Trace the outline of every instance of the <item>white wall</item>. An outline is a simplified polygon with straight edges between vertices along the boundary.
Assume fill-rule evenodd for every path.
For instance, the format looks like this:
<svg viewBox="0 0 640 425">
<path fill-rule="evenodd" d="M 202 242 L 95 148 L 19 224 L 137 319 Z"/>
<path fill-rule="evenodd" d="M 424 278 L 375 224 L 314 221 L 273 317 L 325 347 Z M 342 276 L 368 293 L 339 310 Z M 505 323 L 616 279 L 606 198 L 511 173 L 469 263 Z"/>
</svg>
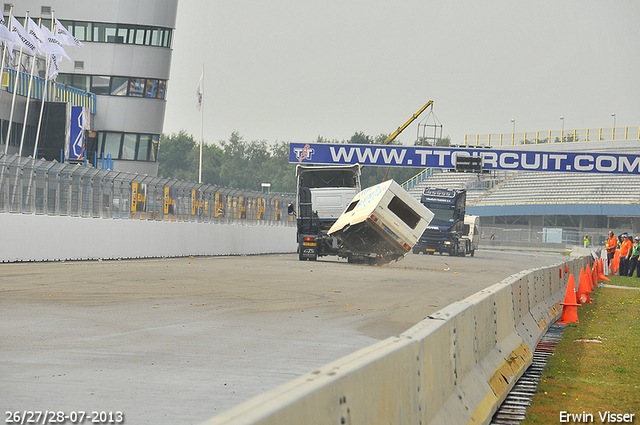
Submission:
<svg viewBox="0 0 640 425">
<path fill-rule="evenodd" d="M 101 219 L 13 214 L 0 214 L 0 262 L 135 258 L 160 257 L 174 257 L 194 255 L 237 255 L 296 252 L 296 227 L 272 226 L 250 226 L 204 223 L 180 223 L 131 220 Z"/>
</svg>

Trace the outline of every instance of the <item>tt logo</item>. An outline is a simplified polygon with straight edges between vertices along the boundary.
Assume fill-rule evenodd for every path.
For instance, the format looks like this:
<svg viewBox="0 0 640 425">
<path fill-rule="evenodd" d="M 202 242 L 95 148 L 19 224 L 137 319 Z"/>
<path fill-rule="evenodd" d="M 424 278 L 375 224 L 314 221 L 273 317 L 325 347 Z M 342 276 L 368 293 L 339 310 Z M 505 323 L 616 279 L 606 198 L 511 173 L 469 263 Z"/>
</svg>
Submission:
<svg viewBox="0 0 640 425">
<path fill-rule="evenodd" d="M 310 148 L 311 147 L 307 144 L 302 148 L 294 148 L 293 150 L 295 155 L 298 162 L 302 162 L 304 160 L 311 160 L 314 152 L 314 149 Z"/>
</svg>

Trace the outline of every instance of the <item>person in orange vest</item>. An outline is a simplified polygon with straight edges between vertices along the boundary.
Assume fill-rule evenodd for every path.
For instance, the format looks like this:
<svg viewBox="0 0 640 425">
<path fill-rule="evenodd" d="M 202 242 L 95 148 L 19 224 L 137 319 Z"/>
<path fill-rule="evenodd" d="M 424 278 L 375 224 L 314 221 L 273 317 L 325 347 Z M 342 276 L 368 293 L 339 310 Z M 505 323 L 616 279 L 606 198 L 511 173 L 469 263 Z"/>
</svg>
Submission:
<svg viewBox="0 0 640 425">
<path fill-rule="evenodd" d="M 629 268 L 629 257 L 633 243 L 630 238 L 628 234 L 622 234 L 622 242 L 620 248 L 620 263 L 619 276 L 626 276 Z"/>
<path fill-rule="evenodd" d="M 611 263 L 614 256 L 617 248 L 618 242 L 617 238 L 614 235 L 613 231 L 609 231 L 609 237 L 607 240 L 606 246 L 607 254 L 607 263 L 610 268 L 611 264 Z"/>
<path fill-rule="evenodd" d="M 640 256 L 640 237 L 636 236 L 633 241 L 633 245 L 630 251 L 629 256 L 629 265 L 628 276 L 633 278 L 634 269 L 638 270 L 637 271 L 637 275 L 636 277 L 640 278 L 640 268 L 640 264 L 638 264 L 638 260 Z"/>
</svg>

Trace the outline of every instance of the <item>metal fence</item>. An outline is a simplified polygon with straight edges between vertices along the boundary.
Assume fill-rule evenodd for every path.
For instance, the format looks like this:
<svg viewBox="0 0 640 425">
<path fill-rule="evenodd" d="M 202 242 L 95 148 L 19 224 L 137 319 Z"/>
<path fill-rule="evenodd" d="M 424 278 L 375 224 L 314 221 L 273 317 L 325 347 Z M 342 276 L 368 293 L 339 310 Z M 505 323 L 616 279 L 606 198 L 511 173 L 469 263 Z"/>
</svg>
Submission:
<svg viewBox="0 0 640 425">
<path fill-rule="evenodd" d="M 585 234 L 589 235 L 591 247 L 602 246 L 606 245 L 607 234 L 609 229 L 597 228 L 574 228 L 548 227 L 542 228 L 538 227 L 534 228 L 510 228 L 481 225 L 482 239 L 490 240 L 492 232 L 496 241 L 519 242 L 546 243 L 560 243 L 565 244 L 567 248 L 574 246 L 582 246 Z M 612 229 L 616 235 L 629 231 L 622 229 Z"/>
<path fill-rule="evenodd" d="M 135 173 L 112 171 L 74 164 L 59 163 L 55 161 L 37 160 L 16 155 L 0 155 L 0 212 L 91 218 L 141 220 L 173 222 L 205 222 L 230 224 L 295 226 L 295 222 L 287 214 L 287 205 L 295 199 L 289 195 L 270 194 L 142 175 Z"/>
</svg>

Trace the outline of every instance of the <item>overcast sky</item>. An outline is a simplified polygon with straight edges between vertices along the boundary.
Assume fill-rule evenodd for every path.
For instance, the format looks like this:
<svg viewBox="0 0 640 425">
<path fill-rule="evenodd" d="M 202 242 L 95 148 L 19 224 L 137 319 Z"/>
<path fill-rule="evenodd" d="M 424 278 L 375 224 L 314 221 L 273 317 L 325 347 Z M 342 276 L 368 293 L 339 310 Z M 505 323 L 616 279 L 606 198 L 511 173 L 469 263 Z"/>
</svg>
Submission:
<svg viewBox="0 0 640 425">
<path fill-rule="evenodd" d="M 616 113 L 616 126 L 640 126 L 640 1 L 545 0 L 532 2 L 501 1 L 369 0 L 179 0 L 164 130 L 165 134 L 184 130 L 200 139 L 200 114 L 196 109 L 195 89 L 205 64 L 204 139 L 206 143 L 226 141 L 234 130 L 248 140 L 312 142 L 319 136 L 338 140 L 349 139 L 356 131 L 371 135 L 393 132 L 429 100 L 435 101 L 433 112 L 454 144 L 463 142 L 464 134 L 512 132 L 514 118 L 516 132 L 559 130 L 564 116 L 564 129 L 611 127 Z M 398 138 L 405 144 L 412 144 L 416 138 L 418 120 Z"/>
</svg>

